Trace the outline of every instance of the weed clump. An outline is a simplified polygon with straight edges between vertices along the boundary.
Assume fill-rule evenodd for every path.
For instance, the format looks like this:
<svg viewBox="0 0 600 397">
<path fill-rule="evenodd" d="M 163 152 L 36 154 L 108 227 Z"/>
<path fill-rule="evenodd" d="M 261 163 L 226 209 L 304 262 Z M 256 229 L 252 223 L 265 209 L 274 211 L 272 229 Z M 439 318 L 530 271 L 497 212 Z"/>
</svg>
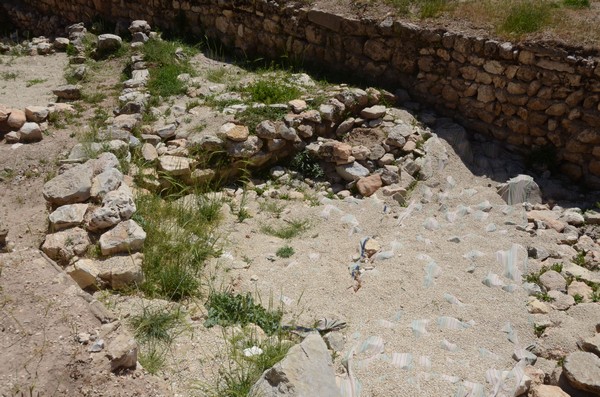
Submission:
<svg viewBox="0 0 600 397">
<path fill-rule="evenodd" d="M 176 301 L 198 295 L 200 285 L 199 276 L 206 260 L 211 257 L 220 255 L 216 245 L 219 237 L 214 234 L 220 217 L 221 200 L 214 198 L 208 198 L 202 195 L 190 196 L 191 200 L 184 202 L 165 200 L 158 196 L 146 195 L 136 199 L 137 211 L 133 218 L 145 229 L 147 236 L 144 251 L 144 271 L 146 279 L 141 289 L 149 296 L 157 296 Z"/>
<path fill-rule="evenodd" d="M 178 75 L 187 73 L 191 75 L 195 72 L 189 63 L 188 59 L 194 52 L 192 48 L 186 47 L 180 43 L 160 40 L 149 40 L 142 48 L 146 61 L 154 67 L 150 67 L 150 78 L 148 84 L 148 88 L 153 96 L 159 96 L 166 97 L 183 93 L 185 90 L 185 86 L 184 82 L 178 79 Z"/>
<path fill-rule="evenodd" d="M 322 178 L 325 174 L 317 159 L 311 155 L 307 150 L 300 152 L 293 157 L 290 163 L 290 168 L 293 170 L 298 172 L 307 177 L 316 179 L 317 178 Z"/>
<path fill-rule="evenodd" d="M 276 255 L 279 257 L 284 258 L 289 258 L 294 255 L 295 251 L 293 247 L 287 245 L 280 248 L 276 251 Z"/>
<path fill-rule="evenodd" d="M 510 10 L 500 27 L 501 32 L 519 35 L 538 31 L 548 24 L 551 18 L 551 13 L 552 5 L 546 2 L 539 1 L 523 1 L 510 6 Z"/>
<path fill-rule="evenodd" d="M 295 219 L 297 220 L 286 221 L 287 224 L 280 227 L 275 227 L 268 225 L 262 227 L 261 230 L 265 233 L 269 235 L 283 239 L 290 239 L 295 237 L 299 235 L 303 232 L 308 229 L 309 225 L 308 220 L 299 220 Z"/>
<path fill-rule="evenodd" d="M 248 293 L 244 295 L 241 294 L 235 295 L 230 292 L 212 292 L 204 306 L 208 309 L 208 317 L 204 324 L 208 328 L 218 325 L 225 327 L 232 325 L 238 325 L 245 326 L 251 323 L 258 325 L 268 335 L 272 335 L 281 329 L 281 321 L 283 314 L 281 310 L 268 310 L 259 304 L 255 303 L 253 297 Z"/>
</svg>

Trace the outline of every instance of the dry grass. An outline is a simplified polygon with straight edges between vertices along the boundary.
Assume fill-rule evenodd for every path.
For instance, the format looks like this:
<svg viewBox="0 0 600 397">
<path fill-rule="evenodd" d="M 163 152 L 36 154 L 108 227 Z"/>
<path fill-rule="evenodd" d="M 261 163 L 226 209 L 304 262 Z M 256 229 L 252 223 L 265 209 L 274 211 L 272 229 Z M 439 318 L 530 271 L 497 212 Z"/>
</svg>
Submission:
<svg viewBox="0 0 600 397">
<path fill-rule="evenodd" d="M 600 45 L 600 0 L 445 0 L 385 0 L 390 6 L 394 7 L 399 15 L 413 19 L 439 21 L 450 26 L 451 30 L 478 29 L 486 30 L 492 35 L 511 40 L 531 39 L 536 40 L 543 39 L 560 41 L 577 45 Z"/>
</svg>

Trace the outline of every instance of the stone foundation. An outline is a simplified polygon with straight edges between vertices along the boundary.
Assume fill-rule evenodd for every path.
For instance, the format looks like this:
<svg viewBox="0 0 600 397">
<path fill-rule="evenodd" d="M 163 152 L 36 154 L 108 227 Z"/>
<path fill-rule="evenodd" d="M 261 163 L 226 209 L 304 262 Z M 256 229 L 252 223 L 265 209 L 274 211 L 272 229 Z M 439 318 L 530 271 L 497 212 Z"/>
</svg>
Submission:
<svg viewBox="0 0 600 397">
<path fill-rule="evenodd" d="M 330 72 L 360 79 L 386 87 L 404 88 L 416 99 L 447 115 L 452 115 L 468 128 L 494 137 L 512 146 L 531 149 L 549 146 L 556 148 L 557 158 L 563 172 L 576 181 L 584 181 L 594 187 L 600 187 L 600 69 L 598 52 L 590 53 L 578 48 L 567 48 L 530 44 L 512 44 L 479 37 L 468 37 L 439 29 L 433 30 L 388 18 L 382 21 L 353 19 L 314 10 L 299 4 L 244 0 L 232 2 L 213 0 L 180 1 L 152 0 L 19 0 L 2 3 L 13 24 L 29 29 L 35 34 L 45 34 L 52 29 L 82 20 L 86 22 L 100 18 L 117 24 L 117 29 L 136 19 L 145 19 L 162 30 L 176 31 L 218 40 L 224 45 L 250 57 L 263 56 L 274 58 L 287 55 L 309 66 L 317 66 Z"/>
</svg>

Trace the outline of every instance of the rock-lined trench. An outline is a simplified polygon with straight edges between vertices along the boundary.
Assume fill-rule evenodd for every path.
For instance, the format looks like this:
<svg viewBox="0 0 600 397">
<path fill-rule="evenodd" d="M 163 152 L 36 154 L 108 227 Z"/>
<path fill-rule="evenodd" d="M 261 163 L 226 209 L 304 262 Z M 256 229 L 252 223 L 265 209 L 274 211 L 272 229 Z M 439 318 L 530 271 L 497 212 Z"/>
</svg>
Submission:
<svg viewBox="0 0 600 397">
<path fill-rule="evenodd" d="M 531 178 L 517 177 L 502 188 L 504 202 L 486 177 L 474 176 L 461 160 L 486 152 L 489 142 L 470 142 L 465 130 L 451 120 L 429 113 L 423 114 L 436 129 L 421 126 L 409 111 L 379 104 L 398 99 L 384 90 L 330 86 L 325 102 L 310 110 L 310 97 L 279 104 L 289 111 L 282 120 L 263 120 L 252 135 L 248 127 L 235 122 L 235 116 L 194 136 L 178 122 L 146 126 L 139 135 L 135 130 L 148 103 L 144 88 L 148 74 L 139 55 L 132 55 L 135 73 L 125 82 L 118 113 L 98 135 L 103 141 L 73 148 L 59 175 L 45 184 L 44 196 L 54 210 L 50 215 L 51 231 L 41 249 L 61 263 L 81 288 L 110 288 L 116 290 L 142 282 L 143 254 L 112 256 L 142 250 L 145 233 L 133 219 L 136 166 L 123 173 L 119 159 L 128 162 L 130 150 L 136 147 L 155 168 L 136 178 L 146 189 L 165 189 L 173 177 L 194 185 L 216 175 L 211 169 L 195 167 L 194 144 L 205 151 L 226 151 L 232 162 L 259 167 L 295 151 L 305 150 L 322 162 L 330 183 L 317 184 L 283 168 L 271 169 L 272 181 L 254 181 L 255 191 L 227 190 L 236 204 L 246 205 L 257 221 L 226 219 L 229 252 L 221 257 L 237 281 L 233 287 L 243 291 L 257 290 L 264 296 L 281 291 L 277 298 L 289 311 L 300 311 L 298 322 L 308 324 L 318 317 L 341 318 L 349 326 L 326 334 L 327 347 L 338 354 L 331 365 L 321 337 L 309 336 L 301 346 L 319 351 L 322 379 L 313 384 L 301 377 L 302 367 L 291 352 L 288 361 L 272 371 L 293 371 L 281 387 L 308 387 L 311 394 L 326 387 L 345 396 L 376 395 L 451 395 L 550 395 L 560 393 L 558 386 L 575 396 L 582 390 L 598 394 L 595 382 L 600 314 L 593 285 L 598 282 L 599 250 L 597 239 L 598 212 L 542 204 L 542 195 Z M 311 220 L 315 235 L 292 242 L 299 254 L 288 261 L 269 253 L 284 241 L 259 233 L 261 222 L 269 220 L 258 204 L 283 195 L 293 199 L 286 219 L 302 216 Z M 523 166 L 496 147 L 486 161 L 477 160 L 483 168 L 505 166 L 496 175 L 512 174 Z M 177 358 L 197 369 L 197 352 L 180 339 Z M 111 362 L 111 370 L 134 367 L 133 346 L 124 349 L 124 359 Z M 196 373 L 191 371 L 175 378 L 173 392 L 185 393 Z M 103 260 L 82 258 L 96 239 Z M 523 282 L 522 275 L 538 273 L 537 282 Z M 193 328 L 209 340 L 208 331 L 197 322 Z M 202 348 L 202 339 L 198 351 L 210 358 L 216 353 Z M 316 186 L 312 201 L 305 190 Z M 122 44 L 112 36 L 100 39 Z M 70 32 L 83 33 L 81 24 Z M 572 259 L 584 253 L 578 265 Z M 77 91 L 78 86 L 56 92 Z M 564 368 L 556 363 L 566 357 Z M 127 333 L 122 342 L 132 343 Z M 577 194 L 565 196 L 578 201 Z"/>
</svg>

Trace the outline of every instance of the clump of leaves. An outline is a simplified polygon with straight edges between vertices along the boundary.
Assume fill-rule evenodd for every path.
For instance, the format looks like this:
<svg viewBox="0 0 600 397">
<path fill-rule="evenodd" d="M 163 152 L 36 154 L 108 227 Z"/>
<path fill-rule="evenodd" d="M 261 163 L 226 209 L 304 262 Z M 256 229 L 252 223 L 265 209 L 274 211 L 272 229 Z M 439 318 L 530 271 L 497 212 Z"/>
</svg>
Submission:
<svg viewBox="0 0 600 397">
<path fill-rule="evenodd" d="M 261 79 L 247 85 L 244 89 L 244 91 L 248 96 L 250 100 L 259 103 L 269 105 L 273 104 L 286 103 L 291 100 L 296 99 L 301 95 L 301 91 L 297 86 L 278 81 L 271 79 Z"/>
<path fill-rule="evenodd" d="M 547 326 L 541 325 L 534 325 L 534 334 L 539 338 L 542 336 Z"/>
<path fill-rule="evenodd" d="M 290 168 L 300 173 L 306 177 L 317 179 L 318 178 L 322 178 L 325 174 L 317 159 L 306 150 L 298 153 L 292 158 L 290 164 Z"/>
<path fill-rule="evenodd" d="M 235 295 L 230 292 L 212 292 L 204 306 L 208 309 L 208 317 L 204 324 L 208 328 L 219 325 L 224 327 L 237 324 L 243 326 L 252 323 L 257 325 L 265 331 L 268 335 L 272 335 L 281 328 L 281 320 L 283 314 L 281 310 L 268 310 L 259 304 L 256 304 L 251 294 L 239 294 Z"/>
<path fill-rule="evenodd" d="M 279 257 L 284 258 L 288 258 L 294 255 L 295 251 L 293 247 L 287 245 L 280 248 L 276 251 L 276 255 Z"/>
</svg>

